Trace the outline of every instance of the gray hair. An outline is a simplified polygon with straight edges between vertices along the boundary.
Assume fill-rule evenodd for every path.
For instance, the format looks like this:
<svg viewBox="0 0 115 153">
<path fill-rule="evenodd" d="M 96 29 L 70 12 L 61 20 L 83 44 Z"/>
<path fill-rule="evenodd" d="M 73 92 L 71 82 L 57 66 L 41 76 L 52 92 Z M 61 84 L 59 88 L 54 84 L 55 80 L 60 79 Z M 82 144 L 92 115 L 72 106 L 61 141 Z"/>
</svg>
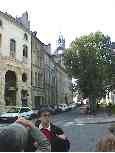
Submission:
<svg viewBox="0 0 115 153">
<path fill-rule="evenodd" d="M 28 133 L 27 129 L 23 126 L 17 123 L 15 123 L 8 126 L 9 127 L 2 128 L 2 130 L 0 132 L 0 152 L 16 152 L 23 151 L 26 146 L 28 137 Z"/>
</svg>

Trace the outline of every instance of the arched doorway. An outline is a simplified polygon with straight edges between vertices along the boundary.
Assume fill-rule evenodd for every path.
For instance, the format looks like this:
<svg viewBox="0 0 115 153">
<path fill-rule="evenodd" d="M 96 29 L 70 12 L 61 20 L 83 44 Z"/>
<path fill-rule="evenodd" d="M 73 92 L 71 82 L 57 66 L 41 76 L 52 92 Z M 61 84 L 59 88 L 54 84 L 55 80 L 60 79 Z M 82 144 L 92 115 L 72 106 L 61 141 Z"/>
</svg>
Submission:
<svg viewBox="0 0 115 153">
<path fill-rule="evenodd" d="M 5 75 L 5 98 L 4 96 L 6 104 L 6 105 L 10 105 L 13 106 L 11 105 L 15 106 L 16 104 L 16 94 L 17 90 L 16 81 L 16 73 L 13 71 L 8 70 Z"/>
</svg>

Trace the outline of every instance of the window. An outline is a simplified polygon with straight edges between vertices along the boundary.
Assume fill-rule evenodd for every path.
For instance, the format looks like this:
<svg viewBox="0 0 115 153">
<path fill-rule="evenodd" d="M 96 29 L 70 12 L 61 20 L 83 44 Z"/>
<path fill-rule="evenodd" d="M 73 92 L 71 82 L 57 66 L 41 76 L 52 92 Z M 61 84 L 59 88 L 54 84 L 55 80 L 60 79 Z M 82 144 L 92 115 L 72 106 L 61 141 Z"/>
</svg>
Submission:
<svg viewBox="0 0 115 153">
<path fill-rule="evenodd" d="M 0 33 L 0 49 L 2 45 L 2 35 Z"/>
<path fill-rule="evenodd" d="M 28 36 L 25 32 L 24 37 L 25 38 L 23 39 L 28 40 Z"/>
<path fill-rule="evenodd" d="M 10 55 L 14 57 L 16 52 L 16 41 L 14 39 L 10 39 Z"/>
<path fill-rule="evenodd" d="M 28 47 L 25 45 L 23 45 L 23 57 L 26 57 L 27 59 L 28 55 Z"/>
<path fill-rule="evenodd" d="M 28 74 L 24 73 L 22 75 L 22 81 L 25 82 L 27 81 L 27 75 Z"/>
<path fill-rule="evenodd" d="M 38 73 L 38 81 L 40 81 L 40 73 Z"/>
<path fill-rule="evenodd" d="M 2 26 L 2 20 L 0 20 L 0 26 Z"/>
<path fill-rule="evenodd" d="M 35 85 L 37 85 L 37 72 L 35 72 Z"/>
<path fill-rule="evenodd" d="M 42 67 L 43 59 L 44 58 L 40 57 L 40 67 Z"/>
</svg>

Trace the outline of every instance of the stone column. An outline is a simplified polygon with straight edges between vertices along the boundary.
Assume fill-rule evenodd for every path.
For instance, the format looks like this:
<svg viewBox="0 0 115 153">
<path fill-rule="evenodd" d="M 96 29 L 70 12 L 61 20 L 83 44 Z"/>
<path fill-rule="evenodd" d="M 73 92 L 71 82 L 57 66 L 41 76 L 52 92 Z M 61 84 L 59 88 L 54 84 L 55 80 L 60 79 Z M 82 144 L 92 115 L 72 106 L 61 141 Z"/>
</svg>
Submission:
<svg viewBox="0 0 115 153">
<path fill-rule="evenodd" d="M 5 103 L 4 95 L 5 93 L 5 71 L 1 72 L 0 73 L 0 105 L 4 106 L 3 107 L 4 109 Z"/>
<path fill-rule="evenodd" d="M 23 105 L 22 104 L 21 97 L 21 81 L 22 83 L 21 79 L 21 75 L 19 74 L 17 74 L 17 87 L 18 89 L 17 94 L 17 98 L 16 102 L 18 103 L 15 103 L 19 106 Z"/>
</svg>

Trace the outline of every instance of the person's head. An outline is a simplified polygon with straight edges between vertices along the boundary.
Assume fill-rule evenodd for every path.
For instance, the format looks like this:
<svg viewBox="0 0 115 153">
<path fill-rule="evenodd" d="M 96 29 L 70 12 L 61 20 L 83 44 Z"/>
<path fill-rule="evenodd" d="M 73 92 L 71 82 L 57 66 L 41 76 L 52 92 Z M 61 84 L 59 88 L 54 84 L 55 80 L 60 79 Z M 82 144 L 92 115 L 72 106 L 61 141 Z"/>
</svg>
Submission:
<svg viewBox="0 0 115 153">
<path fill-rule="evenodd" d="M 19 152 L 24 150 L 26 143 L 26 141 L 28 137 L 27 130 L 23 127 L 25 126 L 20 125 L 16 123 L 17 124 L 13 124 L 8 126 L 4 128 L 1 128 L 0 131 L 0 152 Z"/>
<path fill-rule="evenodd" d="M 51 117 L 51 110 L 49 108 L 45 107 L 43 109 L 42 107 L 38 113 L 38 115 L 41 121 L 41 123 L 46 124 L 48 124 L 51 120 L 50 115 Z"/>
<path fill-rule="evenodd" d="M 109 133 L 109 134 L 104 136 L 104 137 L 100 139 L 98 143 L 96 145 L 96 151 L 99 152 L 115 152 L 115 136 L 113 134 Z"/>
<path fill-rule="evenodd" d="M 21 145 L 17 143 L 16 136 L 16 132 L 15 132 L 11 129 L 5 129 L 1 131 L 0 134 L 0 152 L 19 152 L 23 150 Z"/>
</svg>

